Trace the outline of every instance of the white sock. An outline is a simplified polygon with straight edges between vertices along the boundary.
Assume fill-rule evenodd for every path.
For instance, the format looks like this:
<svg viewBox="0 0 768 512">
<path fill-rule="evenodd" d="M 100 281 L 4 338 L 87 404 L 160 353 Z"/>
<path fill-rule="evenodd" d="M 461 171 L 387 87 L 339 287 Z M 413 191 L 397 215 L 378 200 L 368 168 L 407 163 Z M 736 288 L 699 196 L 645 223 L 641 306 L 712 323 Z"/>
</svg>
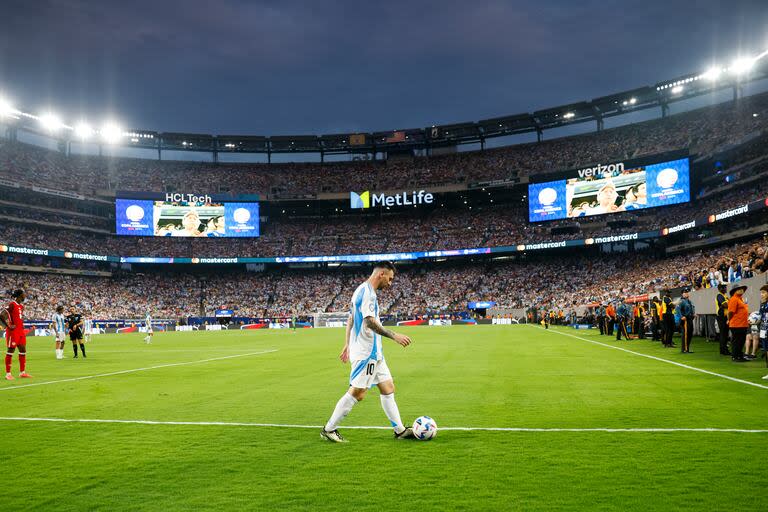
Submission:
<svg viewBox="0 0 768 512">
<path fill-rule="evenodd" d="M 398 434 L 404 431 L 405 427 L 403 426 L 397 404 L 396 403 L 394 393 L 386 395 L 380 395 L 381 403 L 383 409 L 387 417 L 390 421 L 393 427 Z"/>
<path fill-rule="evenodd" d="M 345 393 L 338 401 L 330 419 L 329 420 L 324 428 L 328 432 L 335 430 L 339 424 L 349 413 L 358 402 L 358 400 L 348 393 Z"/>
</svg>

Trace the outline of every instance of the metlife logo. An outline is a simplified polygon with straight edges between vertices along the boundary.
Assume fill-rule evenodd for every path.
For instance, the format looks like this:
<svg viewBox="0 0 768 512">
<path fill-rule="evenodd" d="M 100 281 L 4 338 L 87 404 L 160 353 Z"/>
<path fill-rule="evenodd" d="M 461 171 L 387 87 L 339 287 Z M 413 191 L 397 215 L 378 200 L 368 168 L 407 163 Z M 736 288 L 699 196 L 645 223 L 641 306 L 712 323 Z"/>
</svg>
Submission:
<svg viewBox="0 0 768 512">
<path fill-rule="evenodd" d="M 369 190 L 361 193 L 350 192 L 350 207 L 353 209 L 366 209 L 379 206 L 389 207 L 396 206 L 416 206 L 434 203 L 434 195 L 424 190 L 418 190 L 420 191 L 402 192 L 392 195 L 372 193 Z"/>
</svg>

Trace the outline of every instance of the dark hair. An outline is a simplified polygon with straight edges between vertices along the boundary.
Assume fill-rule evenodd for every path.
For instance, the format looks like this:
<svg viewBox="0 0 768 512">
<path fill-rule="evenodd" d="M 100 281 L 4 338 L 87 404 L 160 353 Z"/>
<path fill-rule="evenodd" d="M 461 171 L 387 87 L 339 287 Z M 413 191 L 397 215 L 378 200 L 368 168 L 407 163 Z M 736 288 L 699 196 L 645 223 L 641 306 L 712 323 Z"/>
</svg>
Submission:
<svg viewBox="0 0 768 512">
<path fill-rule="evenodd" d="M 395 273 L 395 268 L 394 264 L 390 261 L 379 261 L 381 262 L 377 262 L 374 266 L 374 269 L 385 269 L 390 270 Z"/>
<path fill-rule="evenodd" d="M 60 305 L 56 307 L 56 311 L 60 313 L 61 312 L 65 309 L 64 308 L 62 305 Z"/>
<path fill-rule="evenodd" d="M 17 289 L 12 292 L 12 296 L 14 299 L 20 297 L 24 292 L 24 290 L 22 289 Z"/>
</svg>

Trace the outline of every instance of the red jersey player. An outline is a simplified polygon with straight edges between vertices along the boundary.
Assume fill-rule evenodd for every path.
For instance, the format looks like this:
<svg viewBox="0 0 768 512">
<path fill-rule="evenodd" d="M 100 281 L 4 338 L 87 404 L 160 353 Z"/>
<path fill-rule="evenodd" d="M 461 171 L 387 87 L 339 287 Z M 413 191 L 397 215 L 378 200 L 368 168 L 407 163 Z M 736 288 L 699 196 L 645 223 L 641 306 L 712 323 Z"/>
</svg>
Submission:
<svg viewBox="0 0 768 512">
<path fill-rule="evenodd" d="M 23 322 L 23 302 L 25 298 L 25 292 L 20 289 L 16 289 L 12 295 L 13 299 L 7 308 L 0 313 L 0 321 L 6 328 L 6 344 L 7 350 L 5 358 L 6 376 L 6 380 L 14 380 L 11 371 L 12 355 L 18 346 L 19 352 L 20 378 L 28 378 L 32 377 L 25 371 L 26 363 L 26 334 Z"/>
</svg>

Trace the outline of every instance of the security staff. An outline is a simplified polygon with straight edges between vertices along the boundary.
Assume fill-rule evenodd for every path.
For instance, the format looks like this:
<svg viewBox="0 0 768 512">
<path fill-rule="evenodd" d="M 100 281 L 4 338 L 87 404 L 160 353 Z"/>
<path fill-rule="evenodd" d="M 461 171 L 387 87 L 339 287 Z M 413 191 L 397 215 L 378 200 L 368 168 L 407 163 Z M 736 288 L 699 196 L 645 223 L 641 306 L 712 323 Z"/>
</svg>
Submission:
<svg viewBox="0 0 768 512">
<path fill-rule="evenodd" d="M 675 305 L 671 297 L 669 290 L 664 290 L 662 293 L 662 309 L 663 343 L 666 348 L 674 347 L 673 338 L 675 327 Z"/>
<path fill-rule="evenodd" d="M 645 339 L 645 306 L 643 302 L 638 302 L 635 307 L 633 312 L 634 314 L 633 330 L 633 334 L 637 334 L 639 339 Z"/>
<path fill-rule="evenodd" d="M 596 321 L 601 335 L 603 335 L 605 330 L 604 320 L 605 318 L 605 309 L 602 304 L 597 305 L 596 312 Z"/>
<path fill-rule="evenodd" d="M 728 298 L 726 297 L 727 285 L 725 284 L 720 284 L 717 286 L 718 291 L 716 298 L 716 318 L 718 330 L 719 346 L 720 354 L 728 356 L 732 354 L 731 353 L 728 348 L 728 337 L 729 331 L 727 314 L 728 312 Z"/>
<path fill-rule="evenodd" d="M 613 304 L 610 302 L 606 308 L 606 335 L 611 336 L 613 335 L 613 331 L 616 320 L 616 310 Z"/>
<path fill-rule="evenodd" d="M 659 297 L 653 297 L 651 304 L 652 326 L 652 341 L 661 341 L 661 303 Z"/>
<path fill-rule="evenodd" d="M 682 297 L 679 303 L 679 310 L 681 318 L 681 339 L 682 337 L 681 350 L 682 353 L 690 353 L 690 345 L 693 334 L 693 324 L 695 316 L 695 307 L 691 302 L 689 297 L 690 291 L 689 287 L 682 290 Z"/>
<path fill-rule="evenodd" d="M 629 309 L 625 303 L 623 299 L 619 299 L 619 304 L 616 310 L 616 314 L 617 330 L 616 339 L 621 340 L 622 335 L 628 340 L 630 339 L 627 330 L 627 321 L 629 318 Z"/>
</svg>

